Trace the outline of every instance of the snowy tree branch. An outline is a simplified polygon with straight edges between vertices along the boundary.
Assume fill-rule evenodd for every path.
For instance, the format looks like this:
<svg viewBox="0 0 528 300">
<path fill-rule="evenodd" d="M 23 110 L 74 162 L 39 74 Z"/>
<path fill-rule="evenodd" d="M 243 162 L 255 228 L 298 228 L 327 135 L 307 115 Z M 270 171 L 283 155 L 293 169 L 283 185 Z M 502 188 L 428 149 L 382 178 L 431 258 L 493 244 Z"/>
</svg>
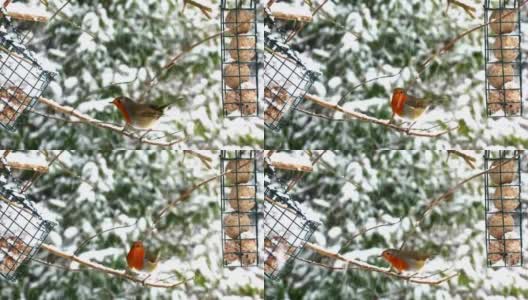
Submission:
<svg viewBox="0 0 528 300">
<path fill-rule="evenodd" d="M 72 261 L 76 262 L 79 264 L 92 269 L 131 281 L 142 284 L 145 286 L 163 288 L 174 288 L 194 278 L 190 278 L 179 282 L 170 283 L 154 280 L 142 279 L 132 274 L 128 274 L 126 270 L 120 270 L 107 267 L 98 263 L 93 262 L 89 260 L 86 260 L 72 254 L 66 253 L 51 245 L 43 244 L 41 248 L 52 254 L 66 259 Z"/>
<path fill-rule="evenodd" d="M 15 6 L 11 5 L 6 7 L 7 13 L 11 18 L 24 21 L 41 22 L 47 22 L 49 19 L 49 14 L 43 10 L 42 12 L 31 8 L 26 5 L 19 3 Z"/>
<path fill-rule="evenodd" d="M 175 145 L 185 140 L 183 139 L 178 139 L 170 141 L 161 141 L 154 139 L 147 139 L 143 137 L 146 135 L 139 136 L 132 132 L 125 131 L 125 127 L 121 127 L 110 123 L 98 120 L 82 113 L 76 110 L 75 108 L 61 105 L 54 101 L 46 98 L 40 97 L 39 99 L 40 103 L 46 105 L 55 111 L 61 113 L 68 115 L 75 118 L 79 120 L 79 123 L 87 124 L 101 128 L 111 130 L 129 138 L 136 140 L 141 143 L 165 147 L 171 147 Z"/>
<path fill-rule="evenodd" d="M 291 7 L 288 6 L 283 3 L 280 5 L 273 3 L 269 6 L 268 6 L 271 12 L 272 16 L 278 19 L 286 20 L 290 21 L 311 22 L 312 20 L 312 14 L 307 14 L 297 11 Z"/>
<path fill-rule="evenodd" d="M 435 280 L 435 279 L 424 278 L 413 275 L 409 276 L 394 272 L 389 268 L 383 268 L 350 258 L 345 257 L 342 255 L 333 251 L 311 243 L 306 243 L 305 246 L 306 248 L 311 250 L 322 256 L 342 261 L 348 264 L 364 270 L 381 273 L 398 279 L 405 280 L 411 282 L 420 284 L 437 285 L 447 281 L 454 277 L 458 275 L 458 272 L 452 273 L 448 275 Z"/>
<path fill-rule="evenodd" d="M 270 165 L 278 169 L 294 171 L 305 172 L 312 172 L 314 167 L 310 164 L 304 164 L 301 162 L 295 161 L 294 159 L 286 160 L 285 157 L 271 156 L 270 159 Z"/>
<path fill-rule="evenodd" d="M 458 128 L 458 126 L 444 130 L 438 131 L 430 131 L 415 129 L 411 129 L 399 126 L 395 124 L 390 123 L 390 120 L 380 119 L 369 116 L 365 114 L 344 108 L 336 104 L 331 103 L 314 95 L 306 94 L 304 98 L 322 107 L 344 113 L 346 115 L 359 120 L 372 123 L 383 126 L 408 135 L 410 136 L 431 137 L 438 137 L 442 135 L 446 134 Z"/>
<path fill-rule="evenodd" d="M 24 159 L 24 156 L 21 155 L 21 153 L 17 153 L 17 155 L 7 155 L 6 158 L 8 166 L 15 169 L 25 170 L 29 170 L 41 173 L 47 173 L 49 168 L 46 162 L 35 161 L 34 159 Z M 0 162 L 0 168 L 5 167 Z"/>
</svg>

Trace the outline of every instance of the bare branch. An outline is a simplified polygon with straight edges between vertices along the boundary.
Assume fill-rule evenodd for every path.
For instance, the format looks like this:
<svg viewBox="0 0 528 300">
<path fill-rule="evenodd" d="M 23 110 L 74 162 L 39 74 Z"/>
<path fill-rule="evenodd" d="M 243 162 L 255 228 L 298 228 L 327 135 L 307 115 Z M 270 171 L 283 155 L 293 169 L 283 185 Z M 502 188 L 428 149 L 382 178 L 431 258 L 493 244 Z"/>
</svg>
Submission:
<svg viewBox="0 0 528 300">
<path fill-rule="evenodd" d="M 203 4 L 196 2 L 198 1 L 190 0 L 184 0 L 184 9 L 187 4 L 188 4 L 197 8 L 209 19 L 211 19 L 212 8 Z"/>
<path fill-rule="evenodd" d="M 322 256 L 327 257 L 345 262 L 349 264 L 364 270 L 381 273 L 385 275 L 415 283 L 423 284 L 436 285 L 443 283 L 458 275 L 458 272 L 453 273 L 441 278 L 435 280 L 427 278 L 419 278 L 412 275 L 410 276 L 394 272 L 389 268 L 383 268 L 350 258 L 344 257 L 343 255 L 317 245 L 310 243 L 306 243 L 305 247 L 317 253 Z"/>
<path fill-rule="evenodd" d="M 476 158 L 461 151 L 457 150 L 447 150 L 448 154 L 448 159 L 451 154 L 452 154 L 459 157 L 461 157 L 473 170 L 475 167 Z"/>
<path fill-rule="evenodd" d="M 463 9 L 466 13 L 467 14 L 473 18 L 475 18 L 476 8 L 469 5 L 461 2 L 457 0 L 450 0 L 446 1 L 448 2 L 447 8 L 449 8 L 449 5 L 452 4 L 459 7 Z"/>
<path fill-rule="evenodd" d="M 415 129 L 411 129 L 399 126 L 395 124 L 390 123 L 390 120 L 380 119 L 372 117 L 362 113 L 344 108 L 336 104 L 331 103 L 316 96 L 310 94 L 306 94 L 304 98 L 305 99 L 325 108 L 341 112 L 355 119 L 380 125 L 394 130 L 405 134 L 410 136 L 433 137 L 438 137 L 442 135 L 446 134 L 458 128 L 458 126 L 448 129 L 440 131 L 428 131 Z"/>
<path fill-rule="evenodd" d="M 174 288 L 194 278 L 190 278 L 182 281 L 171 283 L 164 282 L 151 280 L 139 278 L 139 277 L 129 273 L 125 270 L 121 270 L 113 269 L 92 261 L 83 259 L 75 255 L 64 252 L 53 246 L 45 244 L 40 248 L 52 254 L 75 262 L 86 267 L 105 273 L 141 284 L 145 286 L 163 288 Z"/>
<path fill-rule="evenodd" d="M 165 147 L 171 147 L 175 145 L 184 141 L 184 138 L 170 141 L 162 141 L 150 139 L 146 139 L 141 136 L 139 136 L 132 132 L 125 131 L 125 127 L 116 126 L 116 125 L 93 118 L 78 111 L 75 108 L 61 105 L 54 101 L 46 98 L 40 97 L 39 99 L 40 103 L 44 104 L 52 109 L 57 112 L 65 114 L 78 119 L 80 123 L 87 124 L 101 128 L 108 129 L 127 137 L 137 141 L 141 143 Z"/>
<path fill-rule="evenodd" d="M 212 158 L 206 155 L 205 155 L 193 150 L 184 150 L 184 153 L 186 153 L 196 157 L 209 169 L 211 169 L 211 166 Z"/>
</svg>

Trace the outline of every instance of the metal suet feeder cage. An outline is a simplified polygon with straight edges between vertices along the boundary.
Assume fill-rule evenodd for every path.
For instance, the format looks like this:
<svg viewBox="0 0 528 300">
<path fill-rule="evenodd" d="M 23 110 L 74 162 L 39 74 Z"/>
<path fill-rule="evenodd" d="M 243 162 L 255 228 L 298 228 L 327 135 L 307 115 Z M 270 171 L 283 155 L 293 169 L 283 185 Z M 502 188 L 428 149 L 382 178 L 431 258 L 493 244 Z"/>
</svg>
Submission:
<svg viewBox="0 0 528 300">
<path fill-rule="evenodd" d="M 10 177 L 10 173 L 4 157 L 1 162 L 8 171 L 8 172 L 0 174 L 0 275 L 9 280 L 15 280 L 20 274 L 21 267 L 33 258 L 54 226 L 54 223 L 44 220 L 28 199 L 24 195 L 19 192 L 19 185 Z"/>
<path fill-rule="evenodd" d="M 227 267 L 246 267 L 257 266 L 259 262 L 258 248 L 258 236 L 257 169 L 256 151 L 250 150 L 238 150 L 236 151 L 221 151 L 220 163 L 221 173 L 221 203 L 223 264 Z"/>
<path fill-rule="evenodd" d="M 521 177 L 521 151 L 490 151 L 485 151 L 484 160 L 486 170 L 494 168 L 485 174 L 485 201 L 486 223 L 486 243 L 487 263 L 488 267 L 511 267 L 523 265 L 522 241 L 523 211 L 522 203 L 520 200 L 522 180 Z"/>
<path fill-rule="evenodd" d="M 299 105 L 317 77 L 316 73 L 308 69 L 299 58 L 297 54 L 287 46 L 278 42 L 266 35 L 265 40 L 264 99 L 265 106 L 264 117 L 266 126 L 274 130 L 278 130 L 286 121 L 286 117 Z"/>
<path fill-rule="evenodd" d="M 258 34 L 257 29 L 257 0 L 221 0 L 221 31 L 222 90 L 223 115 L 226 117 L 254 117 L 259 116 L 259 82 L 258 78 L 259 68 L 257 49 Z"/>
<path fill-rule="evenodd" d="M 487 115 L 494 117 L 511 117 L 523 115 L 522 86 L 522 63 L 521 40 L 520 3 L 516 0 L 485 0 L 484 9 L 485 35 L 485 75 L 486 103 Z"/>
<path fill-rule="evenodd" d="M 267 277 L 273 279 L 277 279 L 289 272 L 295 260 L 300 254 L 319 224 L 316 222 L 309 220 L 291 199 L 289 195 L 267 186 L 265 192 L 264 220 L 264 233 L 265 237 L 264 242 L 265 253 L 264 272 Z"/>
</svg>

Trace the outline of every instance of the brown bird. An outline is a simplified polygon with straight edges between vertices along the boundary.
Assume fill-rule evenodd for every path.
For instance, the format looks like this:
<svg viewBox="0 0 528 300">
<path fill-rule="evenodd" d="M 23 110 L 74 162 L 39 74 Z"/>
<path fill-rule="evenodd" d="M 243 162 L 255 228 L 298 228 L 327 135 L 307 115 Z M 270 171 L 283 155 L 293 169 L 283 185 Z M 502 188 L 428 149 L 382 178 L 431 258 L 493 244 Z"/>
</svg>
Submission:
<svg viewBox="0 0 528 300">
<path fill-rule="evenodd" d="M 114 99 L 111 103 L 115 105 L 121 113 L 125 120 L 126 124 L 140 129 L 150 129 L 157 125 L 159 119 L 163 116 L 164 112 L 169 105 L 158 106 L 138 103 L 127 97 L 123 96 L 119 96 Z"/>
<path fill-rule="evenodd" d="M 417 251 L 405 250 L 392 249 L 388 249 L 383 251 L 381 255 L 386 261 L 390 263 L 392 267 L 396 269 L 398 272 L 407 271 L 419 271 L 424 267 L 425 263 L 431 256 Z"/>
</svg>

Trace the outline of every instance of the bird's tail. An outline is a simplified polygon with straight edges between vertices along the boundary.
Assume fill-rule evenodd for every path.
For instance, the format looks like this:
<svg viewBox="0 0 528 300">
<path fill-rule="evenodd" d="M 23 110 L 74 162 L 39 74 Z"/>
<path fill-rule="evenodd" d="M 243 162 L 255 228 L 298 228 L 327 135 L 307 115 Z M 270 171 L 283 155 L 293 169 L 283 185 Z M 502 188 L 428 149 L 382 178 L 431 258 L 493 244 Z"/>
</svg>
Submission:
<svg viewBox="0 0 528 300">
<path fill-rule="evenodd" d="M 179 101 L 184 100 L 184 97 L 177 97 L 172 103 L 166 104 L 159 106 L 158 105 L 158 109 L 164 112 L 171 109 L 175 102 Z"/>
</svg>

